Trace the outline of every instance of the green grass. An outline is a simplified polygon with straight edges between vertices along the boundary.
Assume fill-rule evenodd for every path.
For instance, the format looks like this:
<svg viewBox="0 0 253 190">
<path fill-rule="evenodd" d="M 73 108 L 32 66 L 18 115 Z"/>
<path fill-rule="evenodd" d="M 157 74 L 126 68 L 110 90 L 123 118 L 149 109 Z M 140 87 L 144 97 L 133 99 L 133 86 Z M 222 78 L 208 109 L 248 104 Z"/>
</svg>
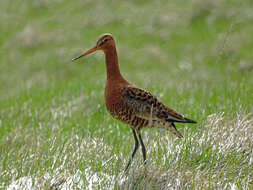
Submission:
<svg viewBox="0 0 253 190">
<path fill-rule="evenodd" d="M 2 0 L 0 4 L 0 131 L 0 189 L 14 189 L 15 184 L 20 189 L 65 189 L 68 185 L 70 189 L 248 189 L 253 189 L 253 116 L 253 75 L 252 71 L 253 47 L 252 2 L 248 0 L 241 2 L 235 0 L 209 1 L 194 0 L 190 1 L 116 1 L 78 1 L 42 0 L 12 1 Z M 123 171 L 133 149 L 134 141 L 130 128 L 113 119 L 107 112 L 104 103 L 104 88 L 106 77 L 103 52 L 98 52 L 72 64 L 71 59 L 93 46 L 100 35 L 107 32 L 112 33 L 116 40 L 121 70 L 124 76 L 133 83 L 152 92 L 170 107 L 190 118 L 198 121 L 197 125 L 178 125 L 178 129 L 184 134 L 184 139 L 178 139 L 165 130 L 153 129 L 143 129 L 142 134 L 147 149 L 148 163 L 145 168 L 142 164 L 142 156 L 139 150 L 128 174 L 124 175 Z"/>
</svg>

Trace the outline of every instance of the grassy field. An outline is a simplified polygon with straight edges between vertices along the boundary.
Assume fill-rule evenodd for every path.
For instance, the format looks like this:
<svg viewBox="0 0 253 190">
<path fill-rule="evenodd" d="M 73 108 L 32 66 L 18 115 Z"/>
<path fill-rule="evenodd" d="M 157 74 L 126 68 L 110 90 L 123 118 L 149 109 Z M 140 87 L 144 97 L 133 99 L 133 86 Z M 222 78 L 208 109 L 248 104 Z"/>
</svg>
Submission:
<svg viewBox="0 0 253 190">
<path fill-rule="evenodd" d="M 17 1 L 0 0 L 0 163 L 0 189 L 178 189 L 253 189 L 253 37 L 253 2 L 249 0 L 240 1 L 234 0 L 146 1 L 142 0 L 118 1 L 87 0 L 79 1 L 47 0 L 35 0 Z M 170 107 L 190 118 L 198 121 L 198 125 L 178 125 L 178 129 L 183 133 L 184 139 L 179 139 L 164 130 L 154 129 L 142 129 L 143 139 L 146 145 L 148 161 L 145 168 L 142 163 L 142 157 L 140 149 L 127 175 L 123 172 L 134 146 L 134 140 L 130 128 L 113 119 L 107 112 L 104 103 L 104 87 L 106 78 L 104 56 L 101 51 L 73 63 L 71 59 L 95 45 L 100 34 L 110 32 L 116 40 L 121 71 L 128 80 L 150 91 Z"/>
</svg>

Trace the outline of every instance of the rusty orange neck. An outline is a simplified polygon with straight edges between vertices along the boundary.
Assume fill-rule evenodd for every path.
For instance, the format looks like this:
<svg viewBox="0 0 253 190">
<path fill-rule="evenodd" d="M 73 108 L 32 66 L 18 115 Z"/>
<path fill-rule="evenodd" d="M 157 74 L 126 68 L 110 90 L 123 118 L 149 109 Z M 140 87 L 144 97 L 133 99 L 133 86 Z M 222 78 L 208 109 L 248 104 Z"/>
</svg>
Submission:
<svg viewBox="0 0 253 190">
<path fill-rule="evenodd" d="M 106 58 L 106 62 L 107 76 L 107 80 L 118 79 L 123 79 L 122 75 L 121 75 L 119 66 L 117 53 L 116 48 L 115 46 L 111 46 L 104 50 Z"/>
</svg>

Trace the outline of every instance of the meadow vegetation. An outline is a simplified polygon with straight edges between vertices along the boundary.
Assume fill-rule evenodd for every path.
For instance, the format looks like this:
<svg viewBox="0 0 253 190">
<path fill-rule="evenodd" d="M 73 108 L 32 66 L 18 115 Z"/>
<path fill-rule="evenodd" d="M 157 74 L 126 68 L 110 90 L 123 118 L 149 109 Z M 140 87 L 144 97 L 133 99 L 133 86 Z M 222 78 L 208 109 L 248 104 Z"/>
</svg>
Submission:
<svg viewBox="0 0 253 190">
<path fill-rule="evenodd" d="M 0 155 L 0 189 L 183 189 L 253 189 L 253 53 L 253 2 L 249 0 L 240 1 L 234 0 L 214 0 L 146 1 L 142 0 L 116 1 L 89 0 L 75 1 L 53 0 L 35 0 L 17 1 L 0 0 Z M 190 118 L 198 121 L 197 125 L 178 125 L 178 129 L 184 134 L 184 139 L 178 139 L 167 131 L 156 129 L 142 129 L 143 139 L 147 149 L 147 166 L 143 167 L 141 151 L 138 152 L 127 175 L 123 172 L 134 146 L 134 140 L 129 127 L 115 120 L 107 113 L 104 103 L 104 87 L 106 78 L 104 56 L 101 51 L 72 63 L 71 59 L 95 45 L 97 38 L 103 33 L 112 33 L 116 41 L 121 71 L 128 80 L 150 91 L 170 107 Z"/>
</svg>

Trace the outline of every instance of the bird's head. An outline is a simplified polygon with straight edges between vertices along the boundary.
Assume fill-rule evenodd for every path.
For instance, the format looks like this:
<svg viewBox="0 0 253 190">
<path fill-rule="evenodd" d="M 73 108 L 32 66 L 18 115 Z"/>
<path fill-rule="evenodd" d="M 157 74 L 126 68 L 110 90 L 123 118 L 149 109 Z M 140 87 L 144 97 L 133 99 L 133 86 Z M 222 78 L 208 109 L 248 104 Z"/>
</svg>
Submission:
<svg viewBox="0 0 253 190">
<path fill-rule="evenodd" d="M 104 34 L 100 36 L 95 46 L 87 51 L 83 54 L 77 57 L 72 59 L 72 61 L 74 61 L 93 52 L 98 50 L 102 50 L 105 51 L 111 47 L 115 46 L 115 43 L 112 35 L 110 34 Z"/>
</svg>

